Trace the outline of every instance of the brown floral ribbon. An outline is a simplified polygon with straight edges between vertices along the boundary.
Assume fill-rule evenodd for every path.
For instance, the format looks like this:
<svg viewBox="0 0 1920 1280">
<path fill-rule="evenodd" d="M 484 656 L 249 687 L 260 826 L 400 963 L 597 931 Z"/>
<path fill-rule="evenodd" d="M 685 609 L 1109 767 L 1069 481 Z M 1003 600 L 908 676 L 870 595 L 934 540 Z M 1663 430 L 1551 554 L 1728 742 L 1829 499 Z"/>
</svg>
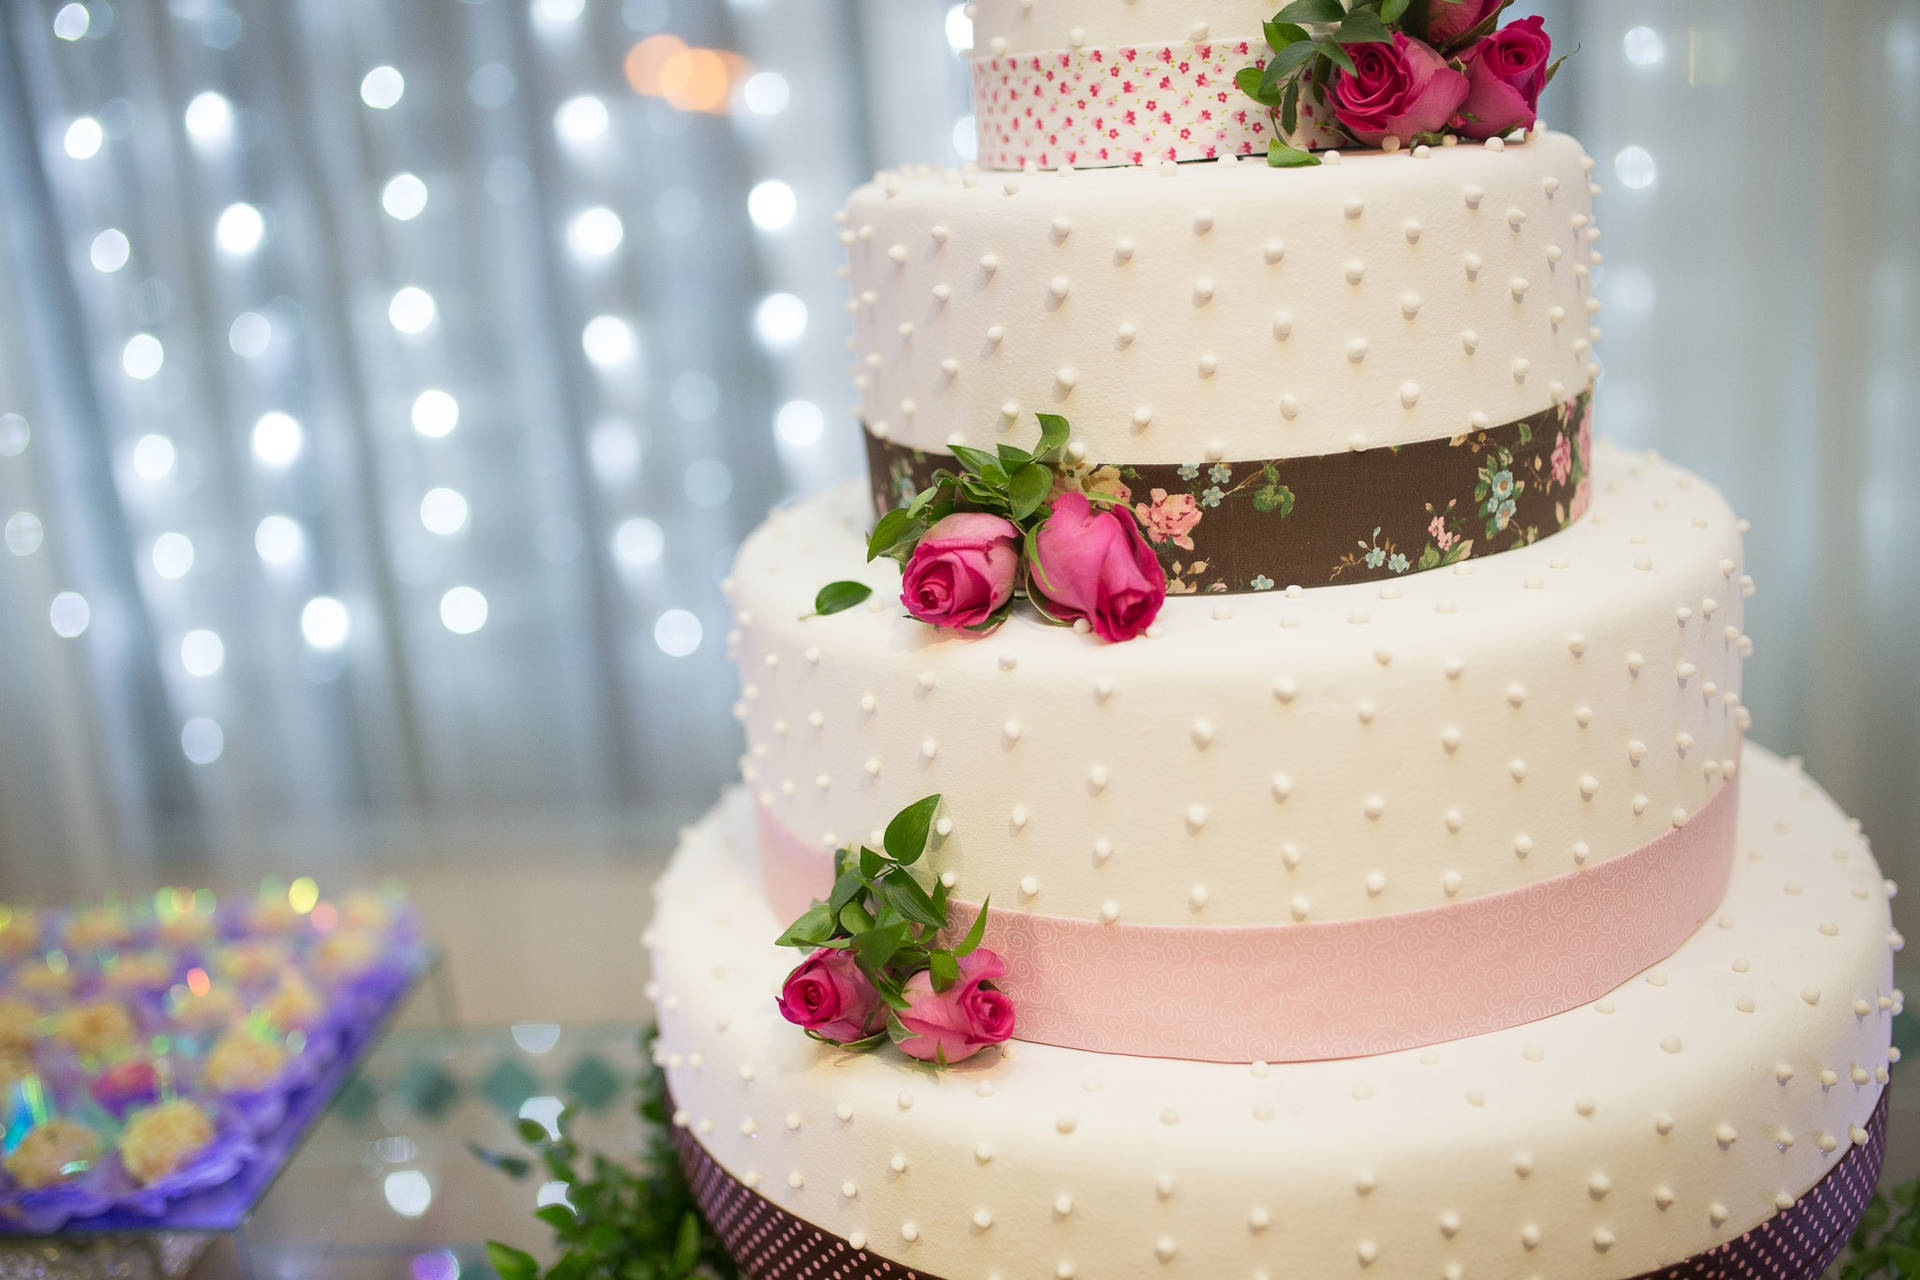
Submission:
<svg viewBox="0 0 1920 1280">
<path fill-rule="evenodd" d="M 1839 1253 L 1864 1212 L 1878 1180 L 1884 1156 L 1889 1094 L 1884 1089 L 1866 1128 L 1866 1143 L 1850 1146 L 1823 1178 L 1790 1206 L 1740 1236 L 1707 1251 L 1633 1278 L 1639 1280 L 1818 1280 Z M 688 1128 L 673 1130 L 679 1157 L 701 1211 L 748 1280 L 794 1280 L 799 1277 L 832 1277 L 836 1280 L 940 1280 L 934 1275 L 876 1255 L 793 1215 L 738 1181 L 714 1160 Z"/>
<path fill-rule="evenodd" d="M 1590 489 L 1591 393 L 1590 389 L 1526 418 L 1453 437 L 1339 453 L 1261 460 L 1172 464 L 1076 463 L 1062 468 L 1055 486 L 1108 498 L 1133 513 L 1165 570 L 1171 594 L 1241 593 L 1398 577 L 1524 546 L 1564 529 L 1586 511 Z M 871 488 L 877 514 L 904 504 L 940 469 L 956 467 L 955 459 L 881 439 L 866 433 Z"/>
</svg>

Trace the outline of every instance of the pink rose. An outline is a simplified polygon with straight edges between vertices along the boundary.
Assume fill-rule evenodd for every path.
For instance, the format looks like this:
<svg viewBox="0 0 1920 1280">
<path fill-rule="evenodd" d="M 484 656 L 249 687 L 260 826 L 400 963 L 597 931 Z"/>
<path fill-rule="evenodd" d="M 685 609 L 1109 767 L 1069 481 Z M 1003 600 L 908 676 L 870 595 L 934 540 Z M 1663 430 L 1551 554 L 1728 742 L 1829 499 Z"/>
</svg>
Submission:
<svg viewBox="0 0 1920 1280">
<path fill-rule="evenodd" d="M 1571 470 L 1572 462 L 1571 444 L 1565 433 L 1561 432 L 1557 436 L 1555 444 L 1550 456 L 1550 465 L 1553 482 L 1557 485 L 1564 484 Z"/>
<path fill-rule="evenodd" d="M 1015 1010 L 1010 998 L 989 984 L 1006 973 L 1003 960 L 993 951 L 981 947 L 959 960 L 960 978 L 944 992 L 935 992 L 930 973 L 923 971 L 909 979 L 903 988 L 910 1007 L 897 1015 L 899 1022 L 911 1035 L 897 1044 L 901 1051 L 914 1059 L 952 1064 L 965 1060 L 986 1046 L 1006 1041 L 1014 1030 Z"/>
<path fill-rule="evenodd" d="M 1083 494 L 1067 493 L 1054 499 L 1049 518 L 1041 525 L 1035 542 L 1039 564 L 1030 586 L 1051 615 L 1071 621 L 1086 618 L 1097 635 L 1110 641 L 1125 641 L 1143 632 L 1157 615 L 1166 595 L 1166 576 L 1131 515 L 1115 509 L 1094 507 Z"/>
<path fill-rule="evenodd" d="M 1468 93 L 1468 79 L 1430 47 L 1395 30 L 1392 44 L 1372 43 L 1347 47 L 1358 74 L 1338 71 L 1327 97 L 1338 120 L 1362 143 L 1377 147 L 1389 135 L 1409 144 L 1416 135 L 1442 130 L 1454 117 Z"/>
<path fill-rule="evenodd" d="M 822 948 L 813 952 L 788 975 L 776 1004 L 783 1017 L 828 1041 L 842 1044 L 860 1040 L 881 1030 L 885 1024 L 885 1007 L 866 975 L 859 970 L 852 955 L 844 949 Z"/>
<path fill-rule="evenodd" d="M 1459 131 L 1469 138 L 1486 138 L 1533 126 L 1536 120 L 1538 99 L 1544 87 L 1552 48 L 1542 18 L 1535 16 L 1511 22 L 1477 43 L 1463 55 L 1470 89 L 1460 110 Z"/>
<path fill-rule="evenodd" d="M 937 522 L 922 535 L 904 571 L 902 602 L 914 618 L 938 626 L 966 628 L 981 625 L 1011 597 L 1020 559 L 1019 548 L 1020 531 L 1008 519 L 985 513 L 956 513 Z"/>
<path fill-rule="evenodd" d="M 1440 49 L 1447 48 L 1500 9 L 1501 0 L 1434 0 L 1429 9 L 1426 37 L 1433 46 Z"/>
<path fill-rule="evenodd" d="M 1202 514 L 1192 494 L 1169 495 L 1164 489 L 1155 488 L 1151 492 L 1152 503 L 1135 504 L 1135 512 L 1145 527 L 1149 539 L 1156 543 L 1170 541 L 1183 550 L 1192 551 L 1195 546 L 1188 532 L 1200 521 Z"/>
</svg>

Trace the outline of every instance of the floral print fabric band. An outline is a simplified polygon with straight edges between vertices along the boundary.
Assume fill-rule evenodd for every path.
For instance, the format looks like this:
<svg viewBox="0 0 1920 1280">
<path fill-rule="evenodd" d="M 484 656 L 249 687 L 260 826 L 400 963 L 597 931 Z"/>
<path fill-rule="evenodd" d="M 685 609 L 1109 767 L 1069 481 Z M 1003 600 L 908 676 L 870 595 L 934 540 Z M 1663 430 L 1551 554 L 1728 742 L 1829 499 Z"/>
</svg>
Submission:
<svg viewBox="0 0 1920 1280">
<path fill-rule="evenodd" d="M 1020 170 L 1030 163 L 1042 168 L 1092 168 L 1213 159 L 1223 155 L 1264 156 L 1277 130 L 1269 112 L 1238 89 L 1234 75 L 1243 68 L 1264 66 L 1270 53 L 1263 38 L 1163 45 L 1086 48 L 982 57 L 973 62 L 973 94 L 979 138 L 979 164 L 990 170 Z M 1301 103 L 1299 127 L 1289 141 L 1300 147 L 1339 145 L 1339 133 L 1318 123 L 1319 104 L 1310 100 Z"/>
<path fill-rule="evenodd" d="M 1793 1203 L 1745 1233 L 1706 1252 L 1642 1274 L 1634 1280 L 1702 1280 L 1706 1278 L 1767 1277 L 1777 1280 L 1818 1280 L 1838 1254 L 1862 1216 L 1877 1183 L 1884 1155 L 1889 1096 L 1884 1089 L 1866 1128 L 1867 1142 L 1847 1148 L 1821 1180 Z M 889 1260 L 801 1220 L 736 1179 L 714 1160 L 687 1125 L 672 1130 L 679 1159 L 700 1209 L 748 1280 L 786 1280 L 790 1277 L 830 1276 L 840 1280 L 938 1280 L 932 1274 Z"/>
<path fill-rule="evenodd" d="M 1591 389 L 1521 420 L 1453 437 L 1343 453 L 1264 460 L 1135 465 L 1085 462 L 1064 468 L 1056 487 L 1106 498 L 1132 512 L 1166 571 L 1169 594 L 1243 593 L 1392 578 L 1527 545 L 1570 526 L 1589 506 Z M 867 434 L 869 472 L 877 513 L 906 504 L 941 467 L 954 468 L 954 458 L 907 447 Z"/>
</svg>

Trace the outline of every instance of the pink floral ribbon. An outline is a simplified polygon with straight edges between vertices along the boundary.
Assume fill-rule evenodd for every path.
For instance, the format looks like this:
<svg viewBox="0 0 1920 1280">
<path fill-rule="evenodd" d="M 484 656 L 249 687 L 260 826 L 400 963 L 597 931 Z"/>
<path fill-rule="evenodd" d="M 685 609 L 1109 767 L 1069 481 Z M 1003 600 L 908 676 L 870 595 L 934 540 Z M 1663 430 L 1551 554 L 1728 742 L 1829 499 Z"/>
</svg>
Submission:
<svg viewBox="0 0 1920 1280">
<path fill-rule="evenodd" d="M 1010 973 L 1000 984 L 1017 1003 L 1018 1039 L 1098 1052 L 1227 1062 L 1308 1060 L 1378 1054 L 1486 1033 L 1543 1018 L 1591 1001 L 1674 952 L 1721 903 L 1732 867 L 1738 780 L 1729 780 L 1688 822 L 1627 853 L 1544 881 L 1468 901 L 1387 916 L 1267 926 L 1185 926 L 1108 923 L 993 909 L 985 942 L 1004 957 Z M 768 900 L 785 919 L 798 915 L 831 884 L 831 855 L 800 840 L 762 809 L 758 820 Z M 954 902 L 951 923 L 957 932 L 968 928 L 978 908 Z"/>
<path fill-rule="evenodd" d="M 1245 39 L 1144 46 L 1116 46 L 981 57 L 972 63 L 973 97 L 979 141 L 979 163 L 990 169 L 1104 167 L 1217 158 L 1222 155 L 1264 155 L 1277 129 L 1268 112 L 1239 90 L 1233 79 L 1241 68 L 1264 65 L 1268 52 L 1264 39 Z M 1327 145 L 1334 135 L 1314 123 L 1319 106 L 1303 99 L 1300 125 L 1291 141 L 1300 146 Z"/>
</svg>

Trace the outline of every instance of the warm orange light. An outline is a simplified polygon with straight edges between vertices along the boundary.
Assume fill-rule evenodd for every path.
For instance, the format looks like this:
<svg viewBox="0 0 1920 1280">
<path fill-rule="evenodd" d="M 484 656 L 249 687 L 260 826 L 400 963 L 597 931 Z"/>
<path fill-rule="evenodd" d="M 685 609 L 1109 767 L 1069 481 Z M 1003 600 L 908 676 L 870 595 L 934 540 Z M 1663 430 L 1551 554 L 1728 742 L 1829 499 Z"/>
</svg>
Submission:
<svg viewBox="0 0 1920 1280">
<path fill-rule="evenodd" d="M 196 967 L 189 970 L 186 976 L 186 984 L 190 992 L 197 997 L 204 997 L 210 989 L 210 977 L 203 968 Z"/>
<path fill-rule="evenodd" d="M 624 73 L 629 84 L 635 92 L 657 97 L 662 93 L 661 82 L 662 69 L 671 58 L 685 51 L 687 47 L 682 39 L 669 34 L 657 34 L 641 40 L 630 48 L 624 59 Z"/>
</svg>

